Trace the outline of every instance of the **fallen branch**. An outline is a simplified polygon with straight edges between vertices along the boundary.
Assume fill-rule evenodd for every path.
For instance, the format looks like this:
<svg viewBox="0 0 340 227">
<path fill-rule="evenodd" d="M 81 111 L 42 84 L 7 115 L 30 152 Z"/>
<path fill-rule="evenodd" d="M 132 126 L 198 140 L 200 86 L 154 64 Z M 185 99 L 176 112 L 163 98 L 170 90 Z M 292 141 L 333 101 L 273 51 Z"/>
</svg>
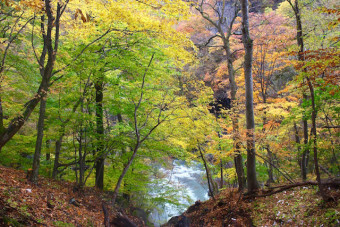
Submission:
<svg viewBox="0 0 340 227">
<path fill-rule="evenodd" d="M 318 185 L 318 182 L 314 181 L 307 181 L 305 182 L 300 182 L 292 184 L 279 186 L 275 187 L 278 190 L 274 190 L 270 189 L 266 191 L 262 191 L 265 193 L 263 194 L 251 194 L 244 197 L 244 199 L 246 199 L 258 197 L 265 197 L 270 196 L 274 194 L 279 193 L 286 190 L 297 187 L 314 185 Z M 340 180 L 338 177 L 337 179 L 325 180 L 321 182 L 321 185 L 325 185 L 330 186 L 340 187 Z"/>
</svg>

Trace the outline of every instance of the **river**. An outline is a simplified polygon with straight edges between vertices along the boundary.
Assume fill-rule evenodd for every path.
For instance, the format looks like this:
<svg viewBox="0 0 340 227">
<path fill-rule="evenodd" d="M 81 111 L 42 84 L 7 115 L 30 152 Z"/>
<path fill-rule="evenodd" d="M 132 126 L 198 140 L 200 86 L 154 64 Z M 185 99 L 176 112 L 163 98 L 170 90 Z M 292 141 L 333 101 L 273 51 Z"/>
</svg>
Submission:
<svg viewBox="0 0 340 227">
<path fill-rule="evenodd" d="M 149 221 L 155 224 L 155 226 L 159 226 L 167 222 L 171 217 L 180 215 L 182 213 L 191 205 L 197 200 L 204 201 L 208 199 L 208 189 L 206 181 L 204 177 L 205 172 L 201 164 L 195 163 L 192 165 L 188 165 L 185 161 L 175 160 L 173 162 L 173 169 L 158 168 L 161 174 L 162 178 L 157 180 L 157 185 L 156 183 L 151 186 L 152 189 L 150 194 L 154 197 L 156 197 L 163 193 L 172 189 L 175 190 L 175 193 L 171 195 L 173 200 L 176 196 L 180 205 L 176 205 L 166 202 L 158 206 L 149 216 Z"/>
</svg>

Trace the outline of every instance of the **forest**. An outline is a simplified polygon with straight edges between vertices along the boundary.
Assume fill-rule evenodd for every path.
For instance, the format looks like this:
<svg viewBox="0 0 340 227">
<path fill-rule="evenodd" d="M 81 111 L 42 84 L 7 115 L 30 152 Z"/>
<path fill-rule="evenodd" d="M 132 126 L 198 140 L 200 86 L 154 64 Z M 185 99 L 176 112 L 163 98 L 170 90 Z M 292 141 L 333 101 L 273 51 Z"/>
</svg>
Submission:
<svg viewBox="0 0 340 227">
<path fill-rule="evenodd" d="M 340 226 L 340 138 L 340 5 L 338 0 L 71 0 L 0 0 L 0 226 L 7 226 L 208 226 Z M 200 189 L 190 189 L 196 183 Z M 185 179 L 191 186 L 181 184 Z"/>
</svg>

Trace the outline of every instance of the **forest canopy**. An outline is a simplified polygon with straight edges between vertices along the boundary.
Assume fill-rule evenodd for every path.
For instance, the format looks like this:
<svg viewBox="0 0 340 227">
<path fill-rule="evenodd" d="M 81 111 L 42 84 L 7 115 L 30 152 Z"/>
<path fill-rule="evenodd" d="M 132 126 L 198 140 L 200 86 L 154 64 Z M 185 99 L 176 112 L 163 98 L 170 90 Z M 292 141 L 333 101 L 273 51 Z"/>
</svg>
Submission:
<svg viewBox="0 0 340 227">
<path fill-rule="evenodd" d="M 316 184 L 323 200 L 331 199 L 325 187 L 338 179 L 340 170 L 339 157 L 340 99 L 339 1 L 275 0 L 264 1 L 212 0 L 187 1 L 177 0 L 118 0 L 114 1 L 44 0 L 0 0 L 0 164 L 27 171 L 27 179 L 37 185 L 40 176 L 74 182 L 77 188 L 94 187 L 102 191 L 112 191 L 111 204 L 120 203 L 124 200 L 149 210 L 163 203 L 179 204 L 176 192 L 170 187 L 162 194 L 156 196 L 149 193 L 151 185 L 161 178 L 160 166 L 170 170 L 174 160 L 183 160 L 194 165 L 201 163 L 210 197 L 214 198 L 223 189 L 237 187 L 239 191 L 257 195 L 260 189 L 277 185 Z"/>
</svg>

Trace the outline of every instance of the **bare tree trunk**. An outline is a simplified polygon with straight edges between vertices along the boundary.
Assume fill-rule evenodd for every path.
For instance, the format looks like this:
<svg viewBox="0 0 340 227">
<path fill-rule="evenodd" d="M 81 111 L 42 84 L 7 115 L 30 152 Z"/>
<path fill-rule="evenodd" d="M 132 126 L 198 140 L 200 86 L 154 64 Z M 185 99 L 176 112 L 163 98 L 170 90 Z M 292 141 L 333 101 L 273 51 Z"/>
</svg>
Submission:
<svg viewBox="0 0 340 227">
<path fill-rule="evenodd" d="M 248 0 L 241 0 L 242 18 L 242 37 L 245 50 L 245 54 L 244 71 L 246 86 L 246 110 L 247 132 L 247 174 L 248 188 L 248 192 L 251 193 L 255 191 L 260 187 L 257 181 L 256 172 L 255 140 L 254 136 L 255 124 L 254 119 L 253 96 L 253 83 L 252 72 L 253 50 L 253 42 L 250 37 L 249 30 L 248 11 L 249 13 L 248 4 Z"/>
<path fill-rule="evenodd" d="M 220 188 L 222 189 L 224 185 L 224 181 L 223 170 L 223 161 L 221 157 L 220 162 L 220 173 L 221 177 L 220 184 Z"/>
<path fill-rule="evenodd" d="M 294 125 L 295 137 L 295 141 L 298 147 L 297 149 L 298 153 L 298 162 L 300 166 L 301 172 L 301 177 L 305 182 L 306 178 L 306 171 L 307 173 L 305 162 L 306 164 L 305 159 L 305 155 L 302 154 L 300 159 L 300 139 L 297 126 L 295 122 Z"/>
<path fill-rule="evenodd" d="M 46 146 L 47 150 L 46 155 L 46 161 L 49 161 L 50 159 L 51 152 L 50 154 L 51 140 L 49 139 L 47 140 L 46 141 Z"/>
<path fill-rule="evenodd" d="M 55 149 L 55 154 L 54 165 L 52 174 L 52 178 L 55 179 L 56 179 L 58 173 L 58 169 L 60 164 L 59 162 L 61 147 L 64 134 L 63 132 L 62 135 L 60 135 L 59 139 L 56 141 L 55 146 L 56 146 Z"/>
<path fill-rule="evenodd" d="M 315 169 L 318 185 L 321 195 L 324 200 L 326 200 L 328 199 L 326 193 L 322 184 L 321 183 L 321 178 L 319 169 L 318 158 L 317 139 L 316 119 L 317 115 L 317 111 L 315 101 L 315 97 L 314 88 L 309 78 L 307 76 L 307 82 L 310 90 L 312 105 L 312 126 L 314 151 L 314 161 Z"/>
<path fill-rule="evenodd" d="M 3 121 L 4 119 L 4 117 L 2 105 L 2 97 L 1 99 L 2 88 L 0 84 L 0 136 L 5 130 Z M 0 153 L 1 151 L 1 146 L 0 148 Z"/>
<path fill-rule="evenodd" d="M 80 126 L 80 130 L 78 140 L 79 145 L 78 148 L 78 153 L 79 171 L 79 179 L 78 184 L 81 188 L 82 187 L 84 182 L 83 183 L 84 177 L 84 170 L 83 155 L 82 150 L 83 152 L 83 126 L 81 122 Z"/>
<path fill-rule="evenodd" d="M 234 141 L 233 145 L 235 152 L 234 162 L 237 175 L 239 190 L 243 191 L 245 183 L 244 171 L 243 166 L 243 159 L 240 150 L 240 138 L 239 134 L 238 115 L 238 111 L 236 107 L 236 99 L 237 87 L 235 79 L 235 72 L 233 66 L 231 52 L 229 44 L 229 39 L 226 41 L 228 41 L 225 49 L 227 54 L 229 80 L 231 89 L 231 101 L 232 117 L 233 135 L 233 139 Z"/>
<path fill-rule="evenodd" d="M 40 104 L 39 117 L 37 128 L 37 137 L 33 162 L 32 174 L 30 180 L 33 182 L 37 182 L 39 173 L 40 161 L 41 151 L 43 139 L 44 121 L 46 109 L 46 99 L 44 96 L 41 100 Z"/>
<path fill-rule="evenodd" d="M 225 40 L 224 44 L 227 56 L 228 71 L 231 93 L 231 102 L 232 116 L 233 138 L 234 142 L 233 145 L 235 152 L 234 162 L 237 175 L 239 190 L 242 192 L 246 183 L 245 176 L 244 177 L 243 159 L 240 150 L 240 141 L 239 130 L 238 119 L 237 100 L 236 96 L 238 87 L 237 86 L 235 79 L 235 73 L 233 65 L 233 58 L 230 47 L 230 41 L 229 41 L 233 24 L 232 22 L 228 30 L 228 35 L 226 39 Z M 237 15 L 238 10 L 236 10 L 234 15 Z"/>
<path fill-rule="evenodd" d="M 267 152 L 267 157 L 269 162 L 272 163 L 273 163 L 273 156 L 271 151 L 267 142 L 264 143 L 263 147 Z M 268 165 L 268 177 L 267 184 L 274 183 L 273 170 L 273 169 L 272 165 Z M 266 129 L 265 126 L 267 123 L 266 111 L 264 111 L 263 124 L 262 132 L 265 134 L 266 133 Z M 266 104 L 267 102 L 266 103 L 267 98 L 265 92 L 262 92 L 263 99 L 263 103 Z"/>
<path fill-rule="evenodd" d="M 95 85 L 96 93 L 96 121 L 97 129 L 96 129 L 98 141 L 97 144 L 97 155 L 99 155 L 98 161 L 96 163 L 96 179 L 95 184 L 99 189 L 103 190 L 104 184 L 104 162 L 105 160 L 103 154 L 104 150 L 103 139 L 104 134 L 103 115 L 103 79 L 102 75 L 100 75 Z"/>
<path fill-rule="evenodd" d="M 273 169 L 272 165 L 269 165 L 268 170 L 268 183 L 274 183 Z M 273 155 L 269 147 L 269 145 L 266 145 L 266 146 L 268 161 L 272 163 L 273 161 Z"/>
<path fill-rule="evenodd" d="M 306 120 L 304 115 L 303 123 L 304 141 L 304 147 L 302 155 L 301 165 L 302 169 L 302 178 L 305 182 L 307 179 L 308 164 L 309 156 L 308 139 L 308 125 L 307 118 Z M 308 96 L 304 95 L 304 99 L 307 99 L 307 97 Z"/>
<path fill-rule="evenodd" d="M 207 179 L 209 192 L 210 192 L 211 197 L 215 200 L 215 196 L 214 198 L 215 193 L 213 187 L 212 179 L 210 174 L 209 171 L 207 164 L 201 149 L 200 146 L 198 146 L 202 160 L 203 161 L 206 172 Z"/>
</svg>

